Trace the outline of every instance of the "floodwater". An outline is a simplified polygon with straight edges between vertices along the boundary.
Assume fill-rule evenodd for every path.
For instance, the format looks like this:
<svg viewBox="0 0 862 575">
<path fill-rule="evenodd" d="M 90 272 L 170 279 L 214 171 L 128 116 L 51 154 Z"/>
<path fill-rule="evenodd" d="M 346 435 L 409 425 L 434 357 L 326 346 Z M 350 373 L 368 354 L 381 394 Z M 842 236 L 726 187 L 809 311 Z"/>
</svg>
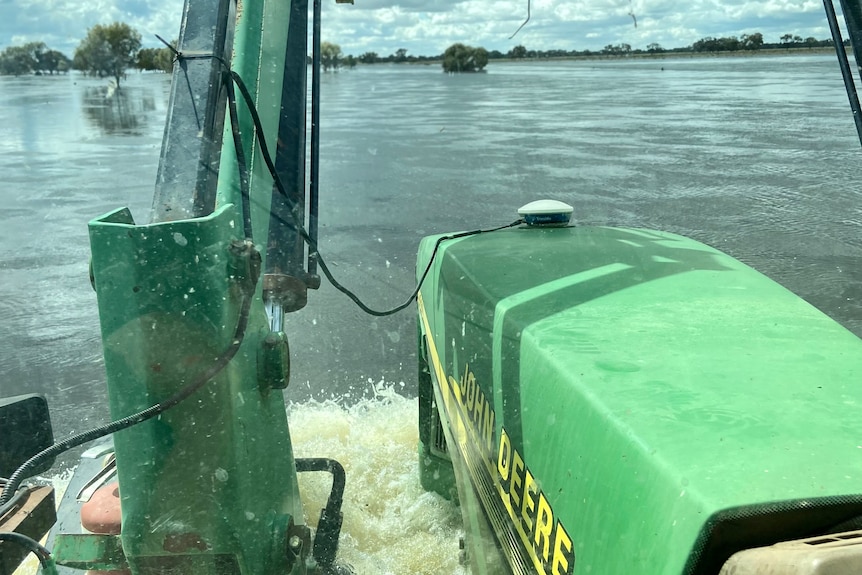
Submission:
<svg viewBox="0 0 862 575">
<path fill-rule="evenodd" d="M 538 198 L 556 198 L 574 205 L 576 223 L 657 228 L 688 235 L 723 250 L 772 277 L 862 337 L 862 211 L 858 143 L 834 56 L 763 57 L 491 64 L 486 74 L 447 76 L 434 66 L 367 66 L 322 77 L 320 247 L 335 276 L 374 308 L 389 308 L 405 300 L 413 288 L 415 250 L 422 235 L 495 226 L 515 220 L 517 207 Z M 169 86 L 166 76 L 130 74 L 120 91 L 110 94 L 105 81 L 77 76 L 0 79 L 0 396 L 37 392 L 47 394 L 58 438 L 93 427 L 107 420 L 95 294 L 89 286 L 87 220 L 120 206 L 129 206 L 139 221 L 147 221 L 156 172 Z M 364 573 L 451 573 L 457 570 L 457 513 L 442 500 L 419 494 L 415 458 L 416 323 L 411 309 L 389 318 L 371 318 L 325 283 L 305 309 L 286 318 L 292 353 L 292 382 L 286 393 L 300 455 L 335 456 L 347 461 L 349 493 L 345 511 L 346 555 Z M 439 548 L 437 557 L 394 557 L 392 536 L 406 527 L 419 540 L 403 549 Z"/>
</svg>

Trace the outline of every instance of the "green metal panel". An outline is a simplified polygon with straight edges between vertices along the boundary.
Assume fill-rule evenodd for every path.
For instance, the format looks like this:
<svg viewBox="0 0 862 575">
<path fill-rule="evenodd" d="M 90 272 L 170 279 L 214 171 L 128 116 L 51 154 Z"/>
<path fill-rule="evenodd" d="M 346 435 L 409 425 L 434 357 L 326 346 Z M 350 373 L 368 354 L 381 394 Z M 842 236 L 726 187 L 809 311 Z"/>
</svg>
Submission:
<svg viewBox="0 0 862 575">
<path fill-rule="evenodd" d="M 282 395 L 259 387 L 257 361 L 267 329 L 261 302 L 256 299 L 241 350 L 219 375 L 187 400 L 158 417 L 114 435 L 123 514 L 122 545 L 134 573 L 142 573 L 168 558 L 181 562 L 183 573 L 212 573 L 234 561 L 243 574 L 288 573 L 287 532 L 289 521 L 302 522 L 292 452 Z M 97 290 L 112 418 L 117 420 L 165 399 L 199 376 L 231 343 L 238 318 L 245 263 L 231 249 L 232 242 L 241 236 L 241 221 L 233 205 L 226 205 L 204 218 L 136 227 L 127 210 L 119 210 L 90 223 L 94 282 Z"/>
<path fill-rule="evenodd" d="M 122 546 L 120 538 L 114 535 L 64 534 L 58 536 L 52 554 L 55 558 L 71 558 L 60 562 L 65 566 L 80 569 L 119 570 L 128 568 Z"/>
<path fill-rule="evenodd" d="M 858 413 L 862 400 L 862 342 L 809 304 L 760 274 L 721 252 L 680 236 L 658 232 L 604 228 L 520 229 L 443 243 L 422 293 L 427 338 L 435 342 L 437 391 L 454 438 L 479 490 L 486 489 L 485 514 L 501 509 L 515 541 L 499 543 L 526 572 L 566 572 L 678 574 L 700 572 L 698 565 L 722 555 L 709 540 L 710 530 L 728 509 L 743 514 L 765 513 L 774 502 L 786 502 L 769 512 L 820 508 L 858 515 L 862 458 L 858 445 Z M 827 518 L 772 529 L 772 533 L 737 534 L 739 545 L 825 527 Z M 420 249 L 419 270 L 423 269 L 436 238 L 427 238 Z"/>
<path fill-rule="evenodd" d="M 287 547 L 289 537 L 297 535 L 296 543 L 307 542 L 306 533 L 290 526 L 304 523 L 283 399 L 276 389 L 285 387 L 288 362 L 285 334 L 270 332 L 261 300 L 261 286 L 258 282 L 242 347 L 225 369 L 187 400 L 156 418 L 114 435 L 123 515 L 122 546 L 133 573 L 159 572 L 169 567 L 188 575 L 228 572 L 258 575 L 305 571 L 305 563 L 291 560 L 297 546 Z M 118 210 L 90 223 L 94 283 L 98 295 L 112 419 L 118 419 L 167 399 L 197 377 L 232 343 L 242 300 L 240 285 L 249 263 L 231 249 L 233 242 L 244 239 L 238 166 L 228 123 L 220 167 L 215 213 L 205 217 L 137 227 L 127 210 Z M 250 91 L 273 151 L 279 120 L 290 2 L 266 0 L 243 4 L 239 12 L 232 64 Z M 265 258 L 272 184 L 248 110 L 237 89 L 240 130 L 249 164 L 250 208 L 257 250 Z"/>
<path fill-rule="evenodd" d="M 254 100 L 271 153 L 274 155 L 281 110 L 281 92 L 291 8 L 290 1 L 272 0 L 243 3 L 238 19 L 232 66 L 243 80 Z M 245 154 L 249 165 L 250 186 L 255 192 L 251 207 L 254 238 L 260 248 L 265 244 L 268 231 L 273 180 L 261 155 L 258 139 L 250 114 L 237 89 L 237 107 Z M 226 120 L 216 205 L 233 204 L 241 206 L 239 176 L 230 123 Z"/>
</svg>

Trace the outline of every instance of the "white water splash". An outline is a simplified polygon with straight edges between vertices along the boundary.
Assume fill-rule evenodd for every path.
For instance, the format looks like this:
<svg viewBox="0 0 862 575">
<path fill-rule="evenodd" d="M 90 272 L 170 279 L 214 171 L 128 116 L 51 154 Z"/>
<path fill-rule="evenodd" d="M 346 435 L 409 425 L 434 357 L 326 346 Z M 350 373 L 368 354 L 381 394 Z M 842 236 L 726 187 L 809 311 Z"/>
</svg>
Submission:
<svg viewBox="0 0 862 575">
<path fill-rule="evenodd" d="M 462 534 L 460 512 L 454 504 L 420 488 L 418 471 L 418 431 L 417 420 L 418 400 L 405 398 L 397 394 L 391 385 L 376 384 L 374 388 L 376 397 L 345 407 L 334 401 L 291 404 L 288 409 L 295 456 L 300 457 L 328 457 L 336 459 L 344 466 L 347 478 L 343 507 L 344 521 L 339 550 L 339 560 L 352 565 L 357 574 L 380 575 L 443 575 L 468 573 L 458 564 L 459 539 Z M 308 473 L 300 475 L 300 487 L 309 525 L 315 526 L 321 509 L 325 504 L 331 481 L 325 474 Z"/>
<path fill-rule="evenodd" d="M 336 459 L 344 466 L 347 478 L 343 504 L 344 519 L 338 556 L 340 561 L 351 565 L 357 575 L 465 575 L 469 572 L 459 565 L 459 539 L 462 535 L 460 512 L 454 504 L 421 488 L 418 473 L 418 400 L 406 398 L 395 393 L 394 385 L 382 382 L 372 383 L 375 397 L 346 407 L 337 401 L 292 403 L 287 407 L 295 457 L 327 457 Z M 314 528 L 329 493 L 331 478 L 325 473 L 302 473 L 299 482 L 307 523 Z M 38 563 L 32 555 L 14 575 L 33 575 L 37 573 Z M 50 478 L 60 497 L 71 476 L 70 472 L 62 477 Z"/>
</svg>

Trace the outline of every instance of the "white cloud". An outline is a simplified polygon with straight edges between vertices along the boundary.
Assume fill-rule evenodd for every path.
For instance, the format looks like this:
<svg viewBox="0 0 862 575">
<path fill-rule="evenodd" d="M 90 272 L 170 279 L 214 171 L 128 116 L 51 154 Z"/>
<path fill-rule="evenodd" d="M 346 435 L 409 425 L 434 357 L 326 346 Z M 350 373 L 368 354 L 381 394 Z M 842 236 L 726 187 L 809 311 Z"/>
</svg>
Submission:
<svg viewBox="0 0 862 575">
<path fill-rule="evenodd" d="M 731 35 L 761 31 L 769 43 L 785 33 L 827 38 L 828 32 L 819 0 L 691 0 L 685 3 L 674 0 L 532 0 L 530 21 L 513 40 L 508 39 L 526 17 L 528 0 L 355 0 L 357 5 L 336 5 L 333 0 L 324 0 L 323 38 L 340 44 L 345 53 L 360 54 L 366 50 L 386 55 L 405 47 L 411 55 L 432 55 L 441 53 L 451 43 L 462 42 L 504 52 L 519 43 L 531 49 L 596 49 L 608 44 L 626 42 L 637 48 L 656 41 L 667 48 L 689 45 L 701 37 Z M 182 0 L 0 0 L 0 48 L 27 41 L 44 41 L 51 47 L 71 53 L 90 26 L 118 21 L 126 22 L 141 31 L 146 46 L 157 46 L 153 33 L 172 39 L 177 36 L 182 8 Z M 638 19 L 636 29 L 629 11 Z"/>
</svg>

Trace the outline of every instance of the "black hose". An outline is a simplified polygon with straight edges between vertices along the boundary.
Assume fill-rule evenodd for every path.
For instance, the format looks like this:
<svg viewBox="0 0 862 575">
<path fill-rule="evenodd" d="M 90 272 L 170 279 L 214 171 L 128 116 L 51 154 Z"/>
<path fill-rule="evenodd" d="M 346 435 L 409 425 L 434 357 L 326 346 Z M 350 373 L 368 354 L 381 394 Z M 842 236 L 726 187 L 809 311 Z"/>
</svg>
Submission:
<svg viewBox="0 0 862 575">
<path fill-rule="evenodd" d="M 41 565 L 45 568 L 45 562 L 50 556 L 50 552 L 37 541 L 25 535 L 14 532 L 0 532 L 0 541 L 9 541 L 17 544 L 23 547 L 28 551 L 37 556 Z"/>
<path fill-rule="evenodd" d="M 295 462 L 297 472 L 327 472 L 331 474 L 333 479 L 330 494 L 325 508 L 321 512 L 313 548 L 313 558 L 326 570 L 333 566 L 337 553 L 339 536 L 343 520 L 341 509 L 346 481 L 346 475 L 343 467 L 337 460 L 325 458 L 297 458 Z"/>
<path fill-rule="evenodd" d="M 416 298 L 426 277 L 429 272 L 440 243 L 446 240 L 453 239 L 510 228 L 521 224 L 524 220 L 518 219 L 512 223 L 489 229 L 476 230 L 439 237 L 427 266 L 413 292 L 405 302 L 391 309 L 380 311 L 370 308 L 363 302 L 350 290 L 339 283 L 334 277 L 320 254 L 316 240 L 304 228 L 300 222 L 283 222 L 297 231 L 310 248 L 309 256 L 318 261 L 321 269 L 328 280 L 336 289 L 344 294 L 356 304 L 361 310 L 370 315 L 378 317 L 391 315 L 408 307 Z M 290 198 L 278 174 L 269 153 L 261 121 L 250 93 L 241 78 L 235 71 L 230 71 L 231 76 L 239 88 L 251 116 L 257 134 L 262 157 L 278 190 L 284 197 Z M 229 91 L 228 98 L 232 98 Z"/>
<path fill-rule="evenodd" d="M 246 162 L 243 146 L 236 104 L 236 99 L 233 84 L 228 73 L 225 73 L 225 84 L 227 92 L 228 107 L 236 158 L 240 180 L 240 188 L 242 200 L 242 210 L 245 238 L 251 240 L 253 239 L 252 232 L 250 189 L 248 166 Z"/>
<path fill-rule="evenodd" d="M 318 236 L 319 187 L 319 145 L 320 123 L 320 88 L 321 44 L 321 8 L 322 0 L 313 0 L 312 69 L 311 110 L 310 172 L 309 185 L 309 236 L 316 243 Z M 316 275 L 317 259 L 309 252 L 308 261 L 308 274 Z"/>
<path fill-rule="evenodd" d="M 20 500 L 30 492 L 30 488 L 24 488 L 24 489 L 16 491 L 10 499 L 6 502 L 0 505 L 0 518 L 1 518 L 16 506 Z"/>
<path fill-rule="evenodd" d="M 862 108 L 859 101 L 852 73 L 844 45 L 843 40 L 832 0 L 823 0 L 824 7 L 827 15 L 827 20 L 833 37 L 833 41 L 838 59 L 839 64 L 857 132 L 858 137 L 862 144 Z"/>
</svg>

